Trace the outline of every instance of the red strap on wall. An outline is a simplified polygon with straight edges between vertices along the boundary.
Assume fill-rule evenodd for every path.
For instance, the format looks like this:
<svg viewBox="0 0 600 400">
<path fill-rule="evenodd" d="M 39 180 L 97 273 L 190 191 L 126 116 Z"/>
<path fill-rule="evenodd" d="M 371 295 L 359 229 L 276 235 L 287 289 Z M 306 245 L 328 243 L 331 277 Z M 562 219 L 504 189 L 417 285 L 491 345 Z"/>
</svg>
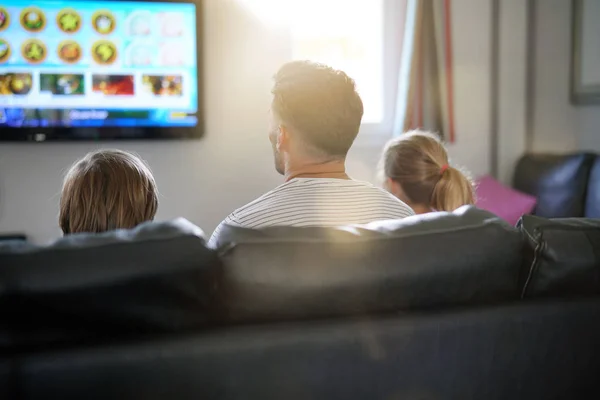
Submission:
<svg viewBox="0 0 600 400">
<path fill-rule="evenodd" d="M 444 0 L 445 30 L 445 63 L 446 71 L 447 93 L 448 97 L 447 101 L 448 105 L 448 139 L 450 143 L 454 143 L 455 141 L 454 119 L 453 90 L 453 72 L 452 63 L 453 59 L 452 54 L 451 18 L 451 0 Z"/>
</svg>

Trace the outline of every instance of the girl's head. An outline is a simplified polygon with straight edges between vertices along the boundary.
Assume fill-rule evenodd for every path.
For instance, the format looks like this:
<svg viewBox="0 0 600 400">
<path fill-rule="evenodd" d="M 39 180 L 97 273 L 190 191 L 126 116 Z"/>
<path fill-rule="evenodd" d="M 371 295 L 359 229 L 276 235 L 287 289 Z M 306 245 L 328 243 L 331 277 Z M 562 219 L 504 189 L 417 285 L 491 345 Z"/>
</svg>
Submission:
<svg viewBox="0 0 600 400">
<path fill-rule="evenodd" d="M 459 170 L 449 165 L 448 155 L 444 146 L 436 135 L 427 132 L 413 131 L 391 140 L 385 147 L 381 162 L 386 188 L 397 197 L 409 205 L 418 213 L 428 212 L 433 210 L 442 211 L 452 211 L 464 204 L 474 204 L 474 191 L 472 181 Z"/>
<path fill-rule="evenodd" d="M 115 229 L 125 229 L 132 228 L 143 222 L 153 220 L 158 206 L 158 194 L 155 181 L 150 170 L 143 160 L 133 154 L 118 150 L 101 150 L 88 154 L 72 166 L 65 177 L 60 202 L 59 224 L 64 234 L 84 232 L 102 232 Z"/>
</svg>

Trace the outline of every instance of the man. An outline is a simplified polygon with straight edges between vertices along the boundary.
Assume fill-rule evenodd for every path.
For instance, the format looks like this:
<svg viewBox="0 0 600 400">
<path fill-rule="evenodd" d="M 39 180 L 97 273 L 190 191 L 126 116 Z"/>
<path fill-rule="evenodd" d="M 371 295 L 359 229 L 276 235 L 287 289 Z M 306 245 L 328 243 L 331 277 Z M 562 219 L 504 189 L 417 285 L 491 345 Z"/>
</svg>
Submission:
<svg viewBox="0 0 600 400">
<path fill-rule="evenodd" d="M 408 206 L 387 192 L 368 183 L 354 181 L 346 174 L 345 165 L 346 156 L 359 131 L 363 112 L 362 100 L 356 90 L 354 81 L 344 73 L 324 65 L 303 61 L 296 61 L 283 65 L 274 77 L 273 98 L 271 107 L 269 136 L 273 149 L 276 170 L 285 177 L 285 183 L 263 196 L 232 213 L 217 227 L 208 245 L 215 247 L 219 245 L 219 232 L 224 223 L 251 228 L 262 228 L 272 226 L 335 226 L 367 223 L 378 220 L 403 218 L 415 214 Z"/>
</svg>

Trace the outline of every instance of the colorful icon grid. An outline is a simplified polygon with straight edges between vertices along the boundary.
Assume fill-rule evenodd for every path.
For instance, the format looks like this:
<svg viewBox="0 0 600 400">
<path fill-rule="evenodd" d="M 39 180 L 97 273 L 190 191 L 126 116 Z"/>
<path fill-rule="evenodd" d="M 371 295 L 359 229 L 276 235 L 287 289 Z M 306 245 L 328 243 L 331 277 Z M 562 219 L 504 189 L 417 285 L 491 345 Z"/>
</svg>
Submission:
<svg viewBox="0 0 600 400">
<path fill-rule="evenodd" d="M 196 43 L 196 13 L 194 4 L 180 3 L 43 0 L 26 4 L 21 0 L 3 0 L 0 6 L 0 111 L 12 110 L 14 123 L 40 123 L 51 120 L 63 110 L 81 110 L 79 117 L 90 114 L 85 110 L 98 110 L 94 115 L 108 115 L 103 109 L 118 114 L 124 123 L 150 123 L 171 124 L 173 115 L 196 114 L 198 103 L 198 87 Z M 128 97 L 126 102 L 113 100 L 113 96 Z M 79 121 L 79 123 L 105 123 L 90 121 Z M 0 119 L 0 127 L 5 123 Z"/>
</svg>

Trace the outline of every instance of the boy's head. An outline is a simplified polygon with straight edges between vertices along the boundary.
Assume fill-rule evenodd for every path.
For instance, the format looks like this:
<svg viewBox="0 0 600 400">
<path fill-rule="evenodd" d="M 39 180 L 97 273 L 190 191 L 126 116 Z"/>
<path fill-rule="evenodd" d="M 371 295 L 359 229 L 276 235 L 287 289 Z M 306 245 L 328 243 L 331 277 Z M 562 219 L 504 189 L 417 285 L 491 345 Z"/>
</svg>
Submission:
<svg viewBox="0 0 600 400">
<path fill-rule="evenodd" d="M 132 228 L 143 222 L 153 220 L 158 206 L 158 194 L 156 184 L 149 167 L 136 155 L 118 150 L 101 150 L 88 154 L 73 165 L 66 175 L 61 193 L 59 223 L 64 234 L 84 232 L 102 232 L 115 229 L 125 229 Z"/>
</svg>

